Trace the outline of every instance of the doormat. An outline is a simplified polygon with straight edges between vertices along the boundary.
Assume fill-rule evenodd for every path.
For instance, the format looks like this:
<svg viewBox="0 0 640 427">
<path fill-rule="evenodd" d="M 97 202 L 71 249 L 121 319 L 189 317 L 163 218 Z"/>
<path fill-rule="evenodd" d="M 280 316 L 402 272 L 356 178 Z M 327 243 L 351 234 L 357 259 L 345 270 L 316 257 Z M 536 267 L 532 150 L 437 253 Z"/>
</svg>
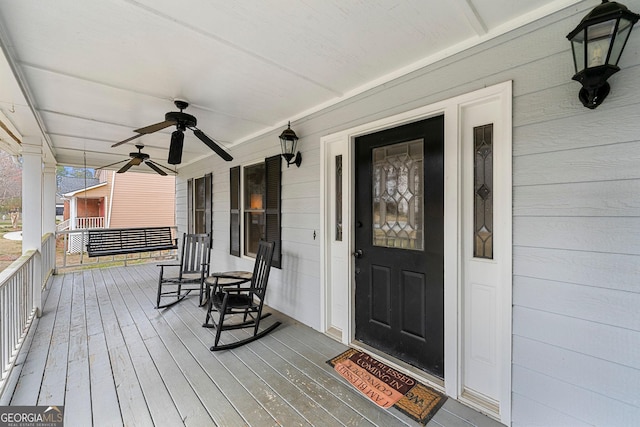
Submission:
<svg viewBox="0 0 640 427">
<path fill-rule="evenodd" d="M 328 361 L 331 366 L 356 389 L 379 406 L 383 408 L 394 407 L 422 424 L 426 424 L 446 401 L 446 396 L 381 362 L 363 352 L 354 349 L 350 349 Z"/>
</svg>

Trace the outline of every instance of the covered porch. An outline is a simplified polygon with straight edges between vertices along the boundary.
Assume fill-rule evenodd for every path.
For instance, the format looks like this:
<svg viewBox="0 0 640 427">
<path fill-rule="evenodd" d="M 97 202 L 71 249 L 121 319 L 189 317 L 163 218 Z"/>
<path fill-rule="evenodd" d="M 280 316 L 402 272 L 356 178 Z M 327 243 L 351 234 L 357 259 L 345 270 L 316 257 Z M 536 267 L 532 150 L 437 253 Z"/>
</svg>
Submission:
<svg viewBox="0 0 640 427">
<path fill-rule="evenodd" d="M 213 353 L 209 351 L 214 331 L 200 327 L 205 315 L 193 297 L 167 310 L 154 309 L 158 268 L 152 263 L 140 265 L 77 271 L 51 277 L 43 298 L 43 312 L 23 345 L 13 374 L 2 398 L 2 404 L 21 405 L 65 405 L 65 425 L 184 425 L 191 426 L 288 425 L 420 425 L 396 409 L 386 410 L 379 408 L 348 385 L 326 362 L 346 349 L 344 345 L 279 313 L 274 313 L 284 324 L 270 335 L 238 349 Z M 496 422 L 449 398 L 428 425 L 439 426 L 498 426 Z"/>
</svg>

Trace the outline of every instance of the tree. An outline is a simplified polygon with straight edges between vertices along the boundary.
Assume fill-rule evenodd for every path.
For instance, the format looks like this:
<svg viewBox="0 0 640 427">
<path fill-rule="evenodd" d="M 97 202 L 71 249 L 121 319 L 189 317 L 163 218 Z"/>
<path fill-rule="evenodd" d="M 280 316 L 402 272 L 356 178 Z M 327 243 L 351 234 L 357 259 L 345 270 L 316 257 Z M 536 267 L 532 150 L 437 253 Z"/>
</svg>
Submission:
<svg viewBox="0 0 640 427">
<path fill-rule="evenodd" d="M 83 178 L 95 178 L 95 170 L 90 168 L 84 169 L 86 168 L 80 168 L 64 166 L 57 166 L 56 171 L 56 176 L 61 176 Z"/>
<path fill-rule="evenodd" d="M 16 210 L 20 210 L 22 205 L 22 168 L 20 163 L 16 161 L 10 154 L 0 150 L 0 212 L 4 213 Z"/>
</svg>

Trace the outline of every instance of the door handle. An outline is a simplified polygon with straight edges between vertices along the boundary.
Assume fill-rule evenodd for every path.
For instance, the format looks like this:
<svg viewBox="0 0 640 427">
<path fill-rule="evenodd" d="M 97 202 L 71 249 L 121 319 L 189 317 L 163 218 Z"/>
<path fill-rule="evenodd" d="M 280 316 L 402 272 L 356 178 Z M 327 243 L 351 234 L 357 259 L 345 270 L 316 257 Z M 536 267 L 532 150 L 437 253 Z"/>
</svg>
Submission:
<svg viewBox="0 0 640 427">
<path fill-rule="evenodd" d="M 353 255 L 356 259 L 357 257 L 357 259 L 362 257 L 363 255 L 363 251 L 360 249 L 356 250 L 353 254 Z"/>
</svg>

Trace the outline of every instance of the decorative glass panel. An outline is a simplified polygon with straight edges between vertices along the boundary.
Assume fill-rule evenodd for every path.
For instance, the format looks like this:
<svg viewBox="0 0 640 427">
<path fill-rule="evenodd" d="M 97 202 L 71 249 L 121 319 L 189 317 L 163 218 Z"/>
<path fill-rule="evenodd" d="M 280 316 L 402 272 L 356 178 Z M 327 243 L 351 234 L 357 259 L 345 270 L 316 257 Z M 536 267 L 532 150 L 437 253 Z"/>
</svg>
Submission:
<svg viewBox="0 0 640 427">
<path fill-rule="evenodd" d="M 335 228 L 336 226 L 335 235 L 335 241 L 342 241 L 342 207 L 343 203 L 342 198 L 342 155 L 336 155 L 335 158 L 335 201 Z"/>
<path fill-rule="evenodd" d="M 493 124 L 479 126 L 474 128 L 474 246 L 474 257 L 480 258 L 493 259 L 493 148 L 492 144 L 493 134 Z"/>
<path fill-rule="evenodd" d="M 423 225 L 423 179 L 424 175 L 423 152 L 423 139 L 395 144 L 373 149 L 372 155 L 373 161 L 373 186 L 372 190 L 373 212 L 373 245 L 377 246 L 417 250 L 423 250 L 424 246 Z"/>
</svg>

